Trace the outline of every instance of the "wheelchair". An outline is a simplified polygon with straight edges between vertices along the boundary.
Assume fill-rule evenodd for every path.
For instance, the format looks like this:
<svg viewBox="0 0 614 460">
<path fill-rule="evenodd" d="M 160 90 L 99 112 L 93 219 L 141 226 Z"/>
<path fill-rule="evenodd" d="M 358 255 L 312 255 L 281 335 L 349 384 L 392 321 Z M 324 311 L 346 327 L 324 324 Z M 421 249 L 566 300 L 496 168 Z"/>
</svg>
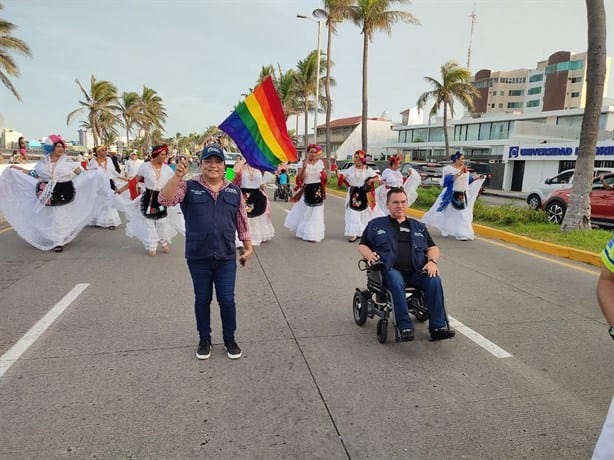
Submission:
<svg viewBox="0 0 614 460">
<path fill-rule="evenodd" d="M 289 199 L 291 194 L 290 185 L 288 184 L 277 184 L 277 186 L 274 192 L 273 197 L 275 201 L 279 199 L 287 202 Z"/>
<path fill-rule="evenodd" d="M 359 270 L 367 272 L 367 289 L 356 288 L 353 298 L 353 315 L 355 323 L 360 326 L 364 325 L 368 318 L 379 317 L 376 328 L 378 342 L 382 344 L 386 343 L 388 334 L 388 322 L 392 313 L 396 342 L 400 341 L 399 331 L 395 324 L 392 297 L 391 293 L 384 287 L 382 271 L 385 265 L 380 261 L 369 266 L 365 258 L 358 261 Z M 408 309 L 418 322 L 425 322 L 428 318 L 428 309 L 424 302 L 424 296 L 422 290 L 408 285 L 405 290 L 405 295 Z"/>
</svg>

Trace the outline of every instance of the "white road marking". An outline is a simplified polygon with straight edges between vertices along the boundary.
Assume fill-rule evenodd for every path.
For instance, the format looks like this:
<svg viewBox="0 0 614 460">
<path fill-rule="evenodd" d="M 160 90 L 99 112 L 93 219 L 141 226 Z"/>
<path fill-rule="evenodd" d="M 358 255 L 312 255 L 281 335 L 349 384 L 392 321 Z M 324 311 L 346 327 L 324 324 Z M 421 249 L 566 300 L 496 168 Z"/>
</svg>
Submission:
<svg viewBox="0 0 614 460">
<path fill-rule="evenodd" d="M 0 379 L 4 374 L 27 350 L 53 323 L 65 310 L 89 285 L 89 283 L 82 283 L 77 285 L 67 294 L 50 310 L 17 342 L 6 352 L 0 358 Z"/>
<path fill-rule="evenodd" d="M 506 358 L 514 356 L 484 337 L 480 334 L 448 315 L 448 319 L 451 326 L 459 332 L 493 355 L 498 358 Z"/>
</svg>

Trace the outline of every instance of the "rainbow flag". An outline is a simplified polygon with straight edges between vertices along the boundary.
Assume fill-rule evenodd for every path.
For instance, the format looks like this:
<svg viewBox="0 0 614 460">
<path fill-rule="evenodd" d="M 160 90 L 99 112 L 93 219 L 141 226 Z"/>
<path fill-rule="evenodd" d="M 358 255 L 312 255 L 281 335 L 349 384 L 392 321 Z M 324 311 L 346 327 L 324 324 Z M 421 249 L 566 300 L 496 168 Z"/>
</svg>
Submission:
<svg viewBox="0 0 614 460">
<path fill-rule="evenodd" d="M 221 130 L 227 133 L 234 141 L 250 166 L 262 170 L 275 171 L 280 163 L 297 161 L 298 157 L 296 149 L 289 137 L 287 131 L 285 118 L 280 100 L 270 76 L 269 76 L 242 102 L 235 109 L 219 126 Z"/>
</svg>

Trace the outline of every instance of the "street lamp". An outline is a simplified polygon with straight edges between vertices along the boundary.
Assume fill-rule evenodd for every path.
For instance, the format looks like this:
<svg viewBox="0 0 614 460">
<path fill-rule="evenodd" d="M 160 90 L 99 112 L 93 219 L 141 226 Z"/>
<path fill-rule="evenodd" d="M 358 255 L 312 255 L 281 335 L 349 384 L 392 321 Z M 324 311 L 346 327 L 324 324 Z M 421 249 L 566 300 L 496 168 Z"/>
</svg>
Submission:
<svg viewBox="0 0 614 460">
<path fill-rule="evenodd" d="M 315 99 L 314 122 L 314 130 L 313 143 L 317 145 L 317 121 L 319 101 L 320 72 L 320 47 L 321 25 L 321 21 L 301 14 L 297 14 L 297 18 L 306 19 L 316 23 L 318 27 L 317 32 L 317 52 L 316 75 L 316 86 Z M 305 133 L 306 144 L 307 142 L 307 133 Z"/>
</svg>

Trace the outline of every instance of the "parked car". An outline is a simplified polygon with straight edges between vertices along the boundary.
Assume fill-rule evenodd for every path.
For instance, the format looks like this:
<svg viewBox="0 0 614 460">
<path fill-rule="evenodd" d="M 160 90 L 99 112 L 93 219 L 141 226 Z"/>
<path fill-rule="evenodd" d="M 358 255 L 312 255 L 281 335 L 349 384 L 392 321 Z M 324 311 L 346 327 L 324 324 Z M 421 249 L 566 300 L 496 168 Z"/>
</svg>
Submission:
<svg viewBox="0 0 614 460">
<path fill-rule="evenodd" d="M 486 162 L 482 162 L 468 161 L 466 164 L 467 168 L 470 173 L 474 173 L 480 175 L 485 175 L 485 180 L 482 187 L 487 187 L 490 183 L 490 179 L 492 178 L 492 174 L 490 164 Z"/>
<path fill-rule="evenodd" d="M 240 153 L 224 151 L 225 163 L 226 167 L 229 168 L 233 168 L 236 163 L 236 161 L 239 159 L 243 157 Z"/>
<path fill-rule="evenodd" d="M 609 227 L 614 228 L 614 173 L 609 173 L 593 179 L 592 190 L 590 193 L 591 213 L 591 223 L 603 227 Z M 549 221 L 557 224 L 561 223 L 565 215 L 568 204 L 572 188 L 566 188 L 559 190 L 553 191 L 547 198 L 543 205 L 543 208 L 547 215 Z"/>
<path fill-rule="evenodd" d="M 531 208 L 536 209 L 542 208 L 542 204 L 550 193 L 554 191 L 569 188 L 573 181 L 574 169 L 569 169 L 561 172 L 554 177 L 548 178 L 544 181 L 544 184 L 530 191 L 527 197 L 527 203 Z M 614 172 L 614 168 L 600 168 L 594 168 L 594 177 L 611 172 Z"/>
<path fill-rule="evenodd" d="M 416 170 L 422 179 L 422 185 L 428 186 L 431 185 L 439 185 L 442 175 L 443 165 L 442 163 L 428 162 L 406 162 L 401 165 L 400 171 L 405 180 L 409 173 L 409 169 L 412 168 Z"/>
</svg>

